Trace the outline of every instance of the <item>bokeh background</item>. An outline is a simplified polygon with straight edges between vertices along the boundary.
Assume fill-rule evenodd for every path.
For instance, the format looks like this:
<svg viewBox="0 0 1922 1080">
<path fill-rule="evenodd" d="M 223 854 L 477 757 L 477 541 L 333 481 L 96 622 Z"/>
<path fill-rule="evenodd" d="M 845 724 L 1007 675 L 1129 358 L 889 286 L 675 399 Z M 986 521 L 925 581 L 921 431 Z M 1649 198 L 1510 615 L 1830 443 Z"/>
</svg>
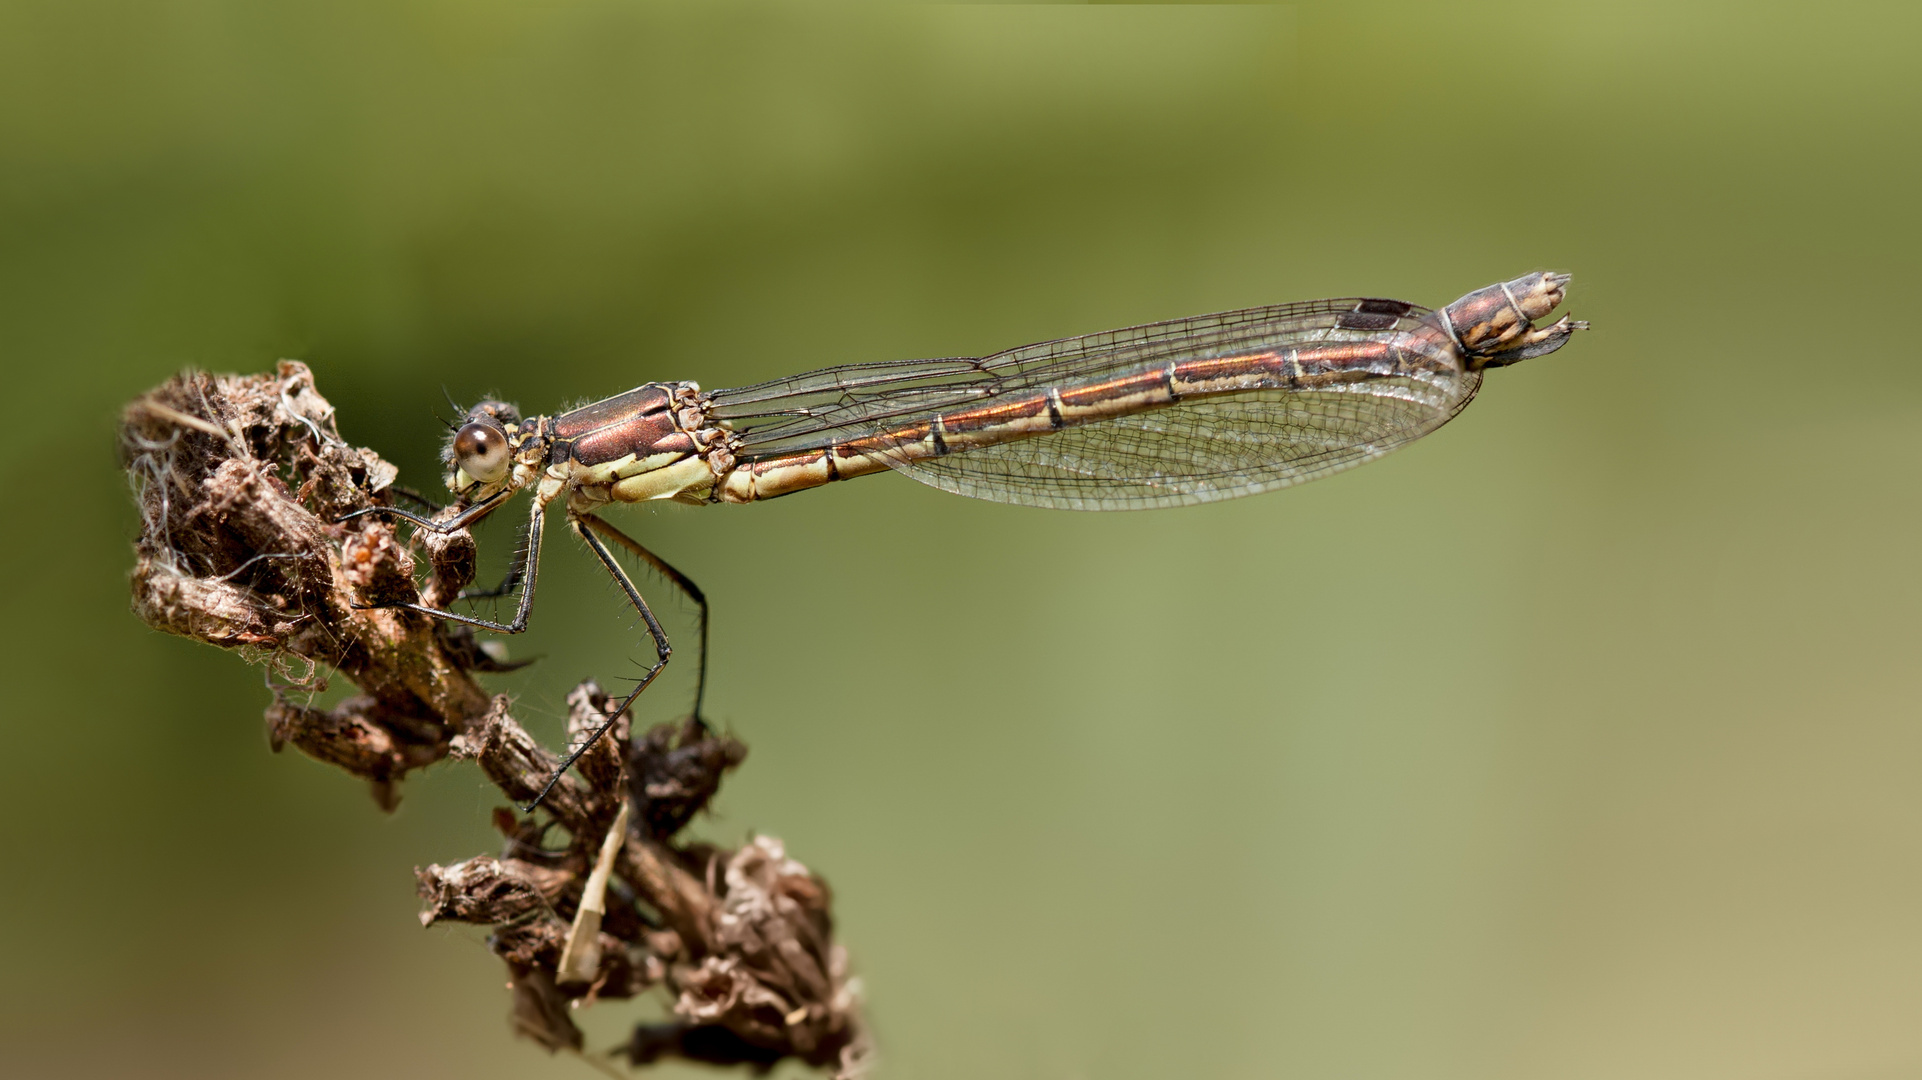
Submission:
<svg viewBox="0 0 1922 1080">
<path fill-rule="evenodd" d="M 412 779 L 389 817 L 350 779 L 264 745 L 262 675 L 233 656 L 149 632 L 126 611 L 131 511 L 111 435 L 120 405 L 185 365 L 247 372 L 305 359 L 347 431 L 431 488 L 444 399 L 493 391 L 543 411 L 661 377 L 726 386 L 844 361 L 959 354 L 1197 312 L 1356 292 L 1436 303 L 1539 267 L 1574 270 L 1570 309 L 1596 327 L 1557 356 L 1499 372 L 1456 424 L 1390 459 L 1292 492 L 1187 510 L 1090 516 L 985 505 L 884 476 L 751 508 L 642 507 L 617 519 L 704 584 L 715 603 L 712 712 L 753 748 L 704 830 L 723 842 L 772 831 L 834 884 L 889 1076 L 924 1078 L 1886 1078 L 1922 1076 L 1922 728 L 1916 704 L 1922 461 L 1917 16 L 1914 6 L 1568 3 L 1197 7 L 396 2 L 176 3 L 0 1 L 0 461 L 0 728 L 11 854 L 0 877 L 0 1071 L 15 1077 L 575 1077 L 589 1074 L 510 1035 L 502 971 L 474 929 L 418 927 L 411 867 L 491 851 L 492 790 L 466 765 Z M 588 558 L 565 541 L 550 548 L 524 673 L 492 679 L 550 739 L 575 678 L 630 674 L 634 640 Z M 651 1001 L 587 1014 L 595 1046 L 661 1007 Z M 649 695 L 650 720 L 686 707 L 685 679 Z"/>
</svg>

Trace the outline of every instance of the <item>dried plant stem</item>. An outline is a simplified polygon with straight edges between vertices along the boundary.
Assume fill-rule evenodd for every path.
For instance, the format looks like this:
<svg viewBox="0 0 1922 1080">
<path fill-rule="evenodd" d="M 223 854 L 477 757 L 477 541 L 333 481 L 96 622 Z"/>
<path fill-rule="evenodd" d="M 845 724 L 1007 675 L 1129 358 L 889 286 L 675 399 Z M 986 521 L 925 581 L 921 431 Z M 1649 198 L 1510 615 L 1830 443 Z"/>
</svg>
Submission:
<svg viewBox="0 0 1922 1080">
<path fill-rule="evenodd" d="M 341 515 L 386 501 L 396 471 L 371 451 L 347 445 L 305 365 L 284 361 L 274 375 L 238 377 L 185 373 L 128 406 L 121 426 L 122 453 L 143 518 L 132 582 L 134 611 L 155 628 L 232 649 L 265 664 L 282 689 L 317 686 L 329 670 L 348 678 L 360 692 L 331 709 L 311 709 L 277 692 L 266 716 L 275 749 L 286 745 L 368 781 L 380 806 L 393 809 L 404 774 L 450 756 L 475 761 L 510 803 L 531 799 L 558 761 L 511 717 L 507 698 L 486 694 L 472 676 L 493 666 L 468 632 L 404 610 L 366 606 L 408 601 L 444 606 L 474 577 L 475 547 L 468 533 L 419 537 L 418 551 L 373 517 L 333 525 Z M 871 1056 L 844 950 L 833 942 L 828 886 L 765 835 L 732 852 L 677 838 L 747 753 L 741 744 L 688 721 L 659 726 L 634 739 L 624 716 L 555 788 L 534 816 L 496 809 L 503 853 L 417 870 L 423 925 L 446 919 L 491 926 L 490 947 L 510 968 L 515 1030 L 552 1050 L 582 1051 L 571 1009 L 663 987 L 672 1019 L 640 1026 L 619 1053 L 635 1067 L 670 1057 L 761 1068 L 790 1056 L 845 1078 L 864 1073 Z M 569 694 L 569 736 L 577 740 L 605 719 L 608 697 L 590 680 Z"/>
</svg>

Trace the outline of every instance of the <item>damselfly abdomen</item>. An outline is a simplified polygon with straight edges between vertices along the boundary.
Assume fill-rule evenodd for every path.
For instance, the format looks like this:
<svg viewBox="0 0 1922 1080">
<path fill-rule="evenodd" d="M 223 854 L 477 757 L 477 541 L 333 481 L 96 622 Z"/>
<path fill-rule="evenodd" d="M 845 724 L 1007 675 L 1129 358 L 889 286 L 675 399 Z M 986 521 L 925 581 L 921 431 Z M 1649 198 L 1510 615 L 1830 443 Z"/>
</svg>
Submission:
<svg viewBox="0 0 1922 1080">
<path fill-rule="evenodd" d="M 545 512 L 556 502 L 641 615 L 656 647 L 657 661 L 606 720 L 611 725 L 659 673 L 671 654 L 665 634 L 606 543 L 614 542 L 661 571 L 700 605 L 705 668 L 706 603 L 691 581 L 595 513 L 606 504 L 666 499 L 695 504 L 752 502 L 890 469 L 948 491 L 1001 502 L 1084 510 L 1138 509 L 1232 498 L 1299 483 L 1371 460 L 1442 426 L 1474 398 L 1485 370 L 1554 352 L 1584 323 L 1563 319 L 1536 327 L 1562 300 L 1568 275 L 1537 273 L 1480 289 L 1435 312 L 1400 300 L 1354 298 L 1279 305 L 1164 322 L 1026 346 L 987 357 L 850 364 L 736 389 L 704 391 L 693 382 L 651 383 L 563 414 L 523 419 L 511 405 L 488 400 L 471 409 L 445 449 L 449 488 L 459 497 L 450 514 L 431 519 L 392 507 L 372 509 L 441 533 L 466 527 L 526 488 L 533 494 L 526 542 L 508 581 L 487 596 L 522 588 L 515 618 L 506 624 L 413 604 L 423 613 L 509 634 L 524 631 L 531 608 Z M 565 758 L 564 771 L 599 732 Z"/>
</svg>

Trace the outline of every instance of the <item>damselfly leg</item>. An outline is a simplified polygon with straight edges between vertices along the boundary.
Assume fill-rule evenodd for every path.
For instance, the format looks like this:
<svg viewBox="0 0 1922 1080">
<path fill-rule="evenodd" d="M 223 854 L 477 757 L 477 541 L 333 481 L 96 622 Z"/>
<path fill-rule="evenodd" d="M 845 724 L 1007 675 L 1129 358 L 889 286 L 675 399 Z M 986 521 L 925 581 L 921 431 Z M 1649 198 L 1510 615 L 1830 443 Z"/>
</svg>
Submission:
<svg viewBox="0 0 1922 1080">
<path fill-rule="evenodd" d="M 497 599 L 510 595 L 519 584 L 525 572 L 527 551 L 524 542 L 518 549 L 515 557 L 505 577 L 497 586 L 485 589 L 463 589 L 453 600 L 466 601 L 485 599 Z M 428 514 L 438 514 L 446 508 L 413 489 L 395 484 L 388 486 L 385 490 L 425 509 Z"/>
<path fill-rule="evenodd" d="M 593 514 L 583 513 L 575 516 L 603 537 L 624 548 L 652 568 L 696 605 L 698 626 L 697 681 L 693 718 L 703 731 L 707 730 L 703 708 L 709 646 L 709 606 L 703 591 L 686 575 L 602 518 Z"/>
<path fill-rule="evenodd" d="M 642 619 L 655 647 L 657 658 L 619 705 L 608 710 L 598 727 L 576 746 L 571 747 L 541 790 L 522 811 L 529 812 L 541 802 L 566 771 L 613 726 L 616 721 L 655 680 L 671 658 L 672 650 L 666 634 L 629 576 L 595 531 L 603 530 L 621 539 L 624 544 L 655 566 L 665 566 L 663 562 L 607 523 L 590 514 L 570 512 L 569 525 L 603 564 Z M 703 637 L 705 630 L 705 600 L 701 598 Z"/>
<path fill-rule="evenodd" d="M 435 502 L 416 490 L 396 484 L 391 484 L 385 490 L 423 508 L 430 514 L 438 513 L 445 509 L 443 505 Z"/>
<path fill-rule="evenodd" d="M 533 545 L 524 536 L 506 574 L 497 586 L 484 589 L 464 588 L 453 598 L 455 602 L 503 598 L 513 593 L 522 583 L 527 573 Z"/>
<path fill-rule="evenodd" d="M 602 538 L 609 539 L 655 570 L 694 603 L 698 612 L 699 652 L 694 722 L 706 729 L 702 713 L 705 689 L 709 612 L 705 594 L 688 576 L 604 519 L 586 512 L 569 512 L 569 527 L 588 545 L 643 620 L 657 657 L 635 686 L 589 736 L 568 751 L 535 798 L 522 811 L 529 812 L 540 804 L 558 781 L 656 679 L 672 655 L 670 640 L 633 582 Z M 367 607 L 402 608 L 435 618 L 507 634 L 525 632 L 534 602 L 546 506 L 536 498 L 532 506 L 523 543 L 502 585 L 492 590 L 462 591 L 457 600 L 505 596 L 518 586 L 522 590 L 513 620 L 504 623 L 418 603 L 371 605 Z M 444 534 L 463 528 L 499 504 L 499 498 L 476 505 L 443 522 L 394 507 L 375 507 L 344 516 L 341 521 L 365 515 L 385 515 L 403 519 L 422 529 Z"/>
<path fill-rule="evenodd" d="M 513 621 L 503 623 L 416 603 L 407 602 L 365 606 L 369 608 L 402 608 L 429 616 L 506 634 L 518 634 L 525 631 L 533 603 L 546 505 L 536 498 L 532 504 L 525 542 L 517 562 L 521 565 L 522 590 Z M 501 501 L 497 499 L 470 508 L 445 522 L 437 522 L 398 508 L 374 507 L 343 516 L 340 521 L 371 514 L 388 514 L 408 521 L 419 527 L 438 533 L 454 532 L 480 517 L 482 508 L 490 510 Z"/>
</svg>

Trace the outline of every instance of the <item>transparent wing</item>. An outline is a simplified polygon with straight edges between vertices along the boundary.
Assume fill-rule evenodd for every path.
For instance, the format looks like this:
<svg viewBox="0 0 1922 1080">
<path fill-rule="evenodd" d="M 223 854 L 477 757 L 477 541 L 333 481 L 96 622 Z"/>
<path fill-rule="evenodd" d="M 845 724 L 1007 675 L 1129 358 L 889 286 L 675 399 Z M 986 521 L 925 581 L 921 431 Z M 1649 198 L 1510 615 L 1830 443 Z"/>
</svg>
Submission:
<svg viewBox="0 0 1922 1080">
<path fill-rule="evenodd" d="M 1076 510 L 1120 510 L 1182 505 L 1233 498 L 1297 484 L 1375 459 L 1443 425 L 1466 405 L 1480 385 L 1478 372 L 1445 377 L 1380 379 L 1314 390 L 1264 391 L 1188 402 L 1027 439 L 986 446 L 942 457 L 887 461 L 893 468 L 941 490 L 999 502 Z"/>
<path fill-rule="evenodd" d="M 1361 340 L 1414 325 L 1429 309 L 1399 301 L 1368 298 L 1345 298 L 1269 306 L 1162 322 L 1024 346 L 984 358 L 954 358 L 845 365 L 710 394 L 710 418 L 727 421 L 740 436 L 740 451 L 753 457 L 815 449 L 881 433 L 903 421 L 1029 395 L 1036 390 L 1091 382 L 1171 360 L 1224 355 L 1331 340 Z"/>
</svg>

